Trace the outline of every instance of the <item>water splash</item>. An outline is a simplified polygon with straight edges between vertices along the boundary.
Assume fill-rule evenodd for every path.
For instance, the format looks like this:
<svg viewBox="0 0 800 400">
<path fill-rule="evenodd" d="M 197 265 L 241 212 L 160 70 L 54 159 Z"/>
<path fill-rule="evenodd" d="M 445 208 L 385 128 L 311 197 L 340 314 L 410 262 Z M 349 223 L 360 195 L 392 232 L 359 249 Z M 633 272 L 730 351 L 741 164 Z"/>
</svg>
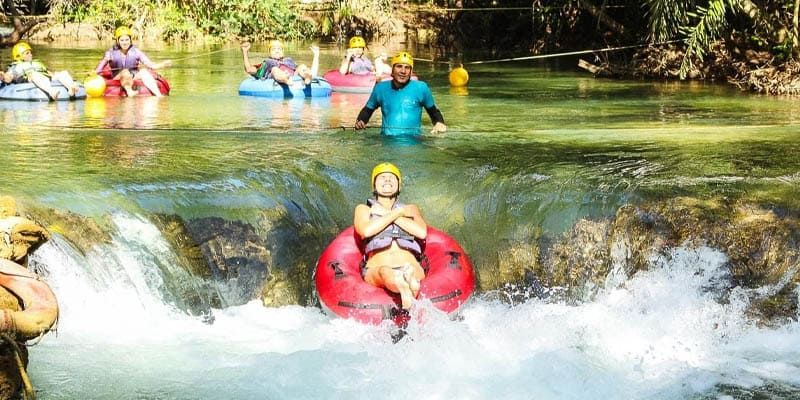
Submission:
<svg viewBox="0 0 800 400">
<path fill-rule="evenodd" d="M 38 262 L 48 266 L 49 278 L 64 310 L 58 336 L 50 335 L 32 351 L 31 373 L 44 398 L 62 399 L 205 398 L 367 398 L 377 393 L 386 398 L 545 399 L 681 399 L 701 396 L 722 397 L 733 388 L 772 394 L 775 383 L 792 388 L 799 386 L 800 326 L 794 324 L 778 329 L 763 329 L 750 324 L 745 314 L 748 295 L 740 290 L 721 302 L 718 287 L 727 277 L 724 255 L 716 250 L 679 248 L 665 257 L 652 260 L 653 267 L 620 284 L 607 286 L 594 301 L 573 306 L 534 299 L 512 307 L 497 301 L 475 299 L 464 307 L 460 318 L 452 320 L 424 301 L 417 304 L 416 317 L 404 338 L 392 345 L 390 326 L 372 327 L 325 316 L 318 309 L 295 306 L 270 309 L 256 301 L 240 306 L 214 310 L 212 319 L 195 318 L 166 303 L 163 289 L 164 272 L 141 254 L 141 243 L 154 250 L 162 240 L 146 221 L 130 216 L 114 216 L 117 226 L 126 226 L 103 254 L 81 256 L 59 239 L 37 252 Z M 123 267 L 86 261 L 102 255 L 128 265 Z"/>
</svg>

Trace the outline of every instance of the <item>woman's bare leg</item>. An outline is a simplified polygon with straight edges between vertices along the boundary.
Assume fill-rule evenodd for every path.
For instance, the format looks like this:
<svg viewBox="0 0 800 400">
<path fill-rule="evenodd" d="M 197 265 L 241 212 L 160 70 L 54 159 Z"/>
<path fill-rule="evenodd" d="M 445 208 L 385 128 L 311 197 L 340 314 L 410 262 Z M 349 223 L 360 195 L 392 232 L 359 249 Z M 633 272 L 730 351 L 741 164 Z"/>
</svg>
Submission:
<svg viewBox="0 0 800 400">
<path fill-rule="evenodd" d="M 365 281 L 375 286 L 383 287 L 392 292 L 401 294 L 402 309 L 409 309 L 412 305 L 414 300 L 418 295 L 420 288 L 420 281 L 415 275 L 415 270 L 413 266 L 409 265 L 397 266 L 399 267 L 383 266 L 373 268 L 367 272 L 367 276 L 365 276 Z"/>
<path fill-rule="evenodd" d="M 156 80 L 152 73 L 146 69 L 142 69 L 137 72 L 135 79 L 136 78 L 140 79 L 144 85 L 154 96 L 158 97 L 162 97 L 162 93 L 161 93 Z"/>
<path fill-rule="evenodd" d="M 137 91 L 133 89 L 133 76 L 129 70 L 124 69 L 113 79 L 118 79 L 121 85 L 125 91 L 128 97 L 133 97 L 137 95 Z"/>
</svg>

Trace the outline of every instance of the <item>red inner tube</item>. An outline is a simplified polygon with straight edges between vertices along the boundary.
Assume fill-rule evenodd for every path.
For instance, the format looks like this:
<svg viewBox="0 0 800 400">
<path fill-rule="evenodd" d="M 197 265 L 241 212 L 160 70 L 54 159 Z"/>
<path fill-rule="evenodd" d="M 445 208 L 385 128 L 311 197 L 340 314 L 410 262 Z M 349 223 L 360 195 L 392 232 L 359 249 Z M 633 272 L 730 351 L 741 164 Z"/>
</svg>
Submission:
<svg viewBox="0 0 800 400">
<path fill-rule="evenodd" d="M 105 78 L 106 88 L 104 92 L 104 96 L 127 96 L 125 90 L 121 87 L 120 80 L 116 79 L 112 79 L 113 75 L 111 69 L 107 63 L 103 70 L 99 75 Z M 169 84 L 162 75 L 155 74 L 155 78 L 159 89 L 162 95 L 168 95 L 171 89 Z M 146 88 L 141 80 L 137 79 L 133 83 L 134 88 L 139 90 L 137 95 L 150 96 L 154 94 Z"/>
<path fill-rule="evenodd" d="M 315 276 L 315 282 L 318 295 L 324 306 L 338 316 L 345 318 L 352 318 L 360 322 L 377 325 L 388 318 L 400 325 L 407 320 L 407 314 L 401 311 L 399 295 L 366 283 L 361 276 L 360 266 L 363 258 L 363 244 L 354 229 L 350 227 L 338 235 L 321 255 L 318 261 Z M 435 307 L 447 313 L 451 313 L 459 309 L 469 298 L 474 290 L 474 272 L 469 258 L 457 242 L 447 235 L 429 226 L 427 236 L 423 244 L 423 258 L 421 263 L 426 270 L 426 277 L 421 281 L 419 299 L 429 299 Z"/>
</svg>

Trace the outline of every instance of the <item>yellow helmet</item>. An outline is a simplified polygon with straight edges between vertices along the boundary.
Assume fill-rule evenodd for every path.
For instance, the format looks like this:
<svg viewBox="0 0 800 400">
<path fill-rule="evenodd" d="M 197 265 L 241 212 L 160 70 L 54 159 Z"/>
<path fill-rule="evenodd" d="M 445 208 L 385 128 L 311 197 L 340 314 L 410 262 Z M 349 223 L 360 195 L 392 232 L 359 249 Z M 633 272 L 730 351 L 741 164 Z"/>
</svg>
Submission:
<svg viewBox="0 0 800 400">
<path fill-rule="evenodd" d="M 21 61 L 25 52 L 27 51 L 31 51 L 30 45 L 25 42 L 20 41 L 12 47 L 12 59 L 15 61 Z"/>
<path fill-rule="evenodd" d="M 120 26 L 115 29 L 114 34 L 114 39 L 117 40 L 122 36 L 128 36 L 132 38 L 132 31 L 126 26 Z"/>
<path fill-rule="evenodd" d="M 376 177 L 381 174 L 387 172 L 391 173 L 397 177 L 398 181 L 398 191 L 402 181 L 401 174 L 398 168 L 391 163 L 385 162 L 375 166 L 372 171 L 372 175 L 371 180 L 373 188 L 374 190 L 375 181 Z"/>
<path fill-rule="evenodd" d="M 362 37 L 358 36 L 353 36 L 349 41 L 349 48 L 365 48 L 366 46 L 365 40 Z"/>
<path fill-rule="evenodd" d="M 282 42 L 278 40 L 271 40 L 269 46 L 269 51 L 273 51 L 271 50 L 275 47 L 278 47 L 283 48 Z"/>
<path fill-rule="evenodd" d="M 391 63 L 392 67 L 396 64 L 407 64 L 411 66 L 413 68 L 414 64 L 413 57 L 407 52 L 400 52 L 392 58 Z"/>
</svg>

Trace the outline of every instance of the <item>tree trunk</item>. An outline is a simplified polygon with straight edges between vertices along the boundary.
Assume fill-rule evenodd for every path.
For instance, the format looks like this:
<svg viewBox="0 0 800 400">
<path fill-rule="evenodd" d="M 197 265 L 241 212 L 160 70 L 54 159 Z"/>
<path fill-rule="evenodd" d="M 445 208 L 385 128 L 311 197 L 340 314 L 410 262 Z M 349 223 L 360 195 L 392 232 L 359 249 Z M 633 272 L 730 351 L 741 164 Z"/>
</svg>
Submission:
<svg viewBox="0 0 800 400">
<path fill-rule="evenodd" d="M 798 16 L 798 12 L 800 12 L 800 0 L 795 0 L 793 12 L 792 27 L 792 51 L 794 56 L 797 57 L 800 53 L 800 49 L 798 49 L 798 24 L 799 20 Z"/>
<path fill-rule="evenodd" d="M 7 35 L 0 36 L 0 47 L 7 47 L 16 44 L 22 37 L 27 32 L 36 25 L 46 20 L 46 17 L 40 17 L 24 18 L 15 16 L 10 19 L 14 27 L 14 31 Z M 5 16 L 0 16 L 0 22 L 7 23 L 9 17 Z"/>
<path fill-rule="evenodd" d="M 600 23 L 608 28 L 621 35 L 624 35 L 625 31 L 625 27 L 621 24 L 617 22 L 606 14 L 601 8 L 596 6 L 590 2 L 585 0 L 578 0 L 579 6 L 584 9 L 597 18 Z"/>
</svg>

